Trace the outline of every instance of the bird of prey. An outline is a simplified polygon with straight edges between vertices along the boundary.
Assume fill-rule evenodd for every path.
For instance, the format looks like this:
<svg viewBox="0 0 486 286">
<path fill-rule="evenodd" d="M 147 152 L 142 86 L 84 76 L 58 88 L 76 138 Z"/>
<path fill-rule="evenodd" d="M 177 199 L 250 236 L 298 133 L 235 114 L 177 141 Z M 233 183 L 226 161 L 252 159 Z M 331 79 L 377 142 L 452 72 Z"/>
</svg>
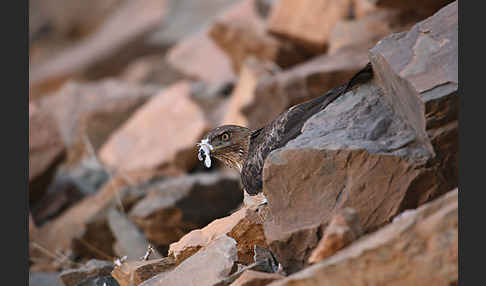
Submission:
<svg viewBox="0 0 486 286">
<path fill-rule="evenodd" d="M 368 63 L 365 67 L 351 78 L 350 81 L 329 91 L 325 94 L 321 96 L 293 106 L 282 113 L 266 126 L 253 130 L 245 127 L 234 125 L 224 125 L 213 129 L 206 134 L 198 145 L 199 146 L 198 159 L 203 162 L 208 169 L 211 165 L 211 156 L 221 161 L 226 165 L 239 171 L 244 189 L 250 195 L 256 195 L 262 191 L 262 172 L 265 160 L 269 153 L 274 150 L 284 146 L 288 142 L 298 136 L 301 132 L 302 127 L 307 119 L 326 108 L 332 102 L 341 95 L 359 84 L 369 81 L 373 76 L 372 63 Z"/>
</svg>

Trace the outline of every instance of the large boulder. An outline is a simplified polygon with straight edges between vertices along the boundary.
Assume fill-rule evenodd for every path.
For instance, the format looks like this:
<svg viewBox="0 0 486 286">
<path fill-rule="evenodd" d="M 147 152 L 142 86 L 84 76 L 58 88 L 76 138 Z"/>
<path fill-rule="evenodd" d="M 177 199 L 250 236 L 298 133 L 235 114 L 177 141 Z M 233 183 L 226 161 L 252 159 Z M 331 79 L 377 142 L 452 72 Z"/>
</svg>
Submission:
<svg viewBox="0 0 486 286">
<path fill-rule="evenodd" d="M 191 100 L 192 86 L 191 82 L 182 81 L 172 85 L 155 96 L 135 112 L 132 117 L 119 127 L 104 144 L 99 151 L 99 158 L 110 168 L 124 172 L 125 174 L 149 178 L 158 174 L 179 174 L 192 168 L 197 162 L 196 150 L 195 145 L 209 128 L 210 124 L 207 120 L 205 115 L 198 105 Z"/>
<path fill-rule="evenodd" d="M 412 211 L 406 212 L 397 220 L 374 233 L 366 236 L 331 257 L 300 272 L 270 284 L 271 286 L 330 285 L 458 285 L 459 272 L 458 263 L 458 190 L 456 189 L 437 199 Z"/>
<path fill-rule="evenodd" d="M 344 94 L 322 111 L 308 120 L 302 128 L 302 134 L 283 147 L 270 153 L 266 160 L 263 172 L 263 191 L 268 199 L 268 206 L 271 216 L 265 223 L 265 235 L 272 250 L 288 272 L 294 272 L 305 266 L 304 262 L 317 243 L 319 234 L 336 212 L 345 207 L 352 207 L 357 211 L 364 231 L 372 231 L 385 224 L 405 209 L 414 208 L 448 191 L 458 185 L 457 174 L 457 5 L 451 4 L 429 19 L 416 25 L 410 32 L 391 36 L 382 41 L 370 52 L 376 79 Z M 407 45 L 406 39 L 419 39 Z"/>
</svg>

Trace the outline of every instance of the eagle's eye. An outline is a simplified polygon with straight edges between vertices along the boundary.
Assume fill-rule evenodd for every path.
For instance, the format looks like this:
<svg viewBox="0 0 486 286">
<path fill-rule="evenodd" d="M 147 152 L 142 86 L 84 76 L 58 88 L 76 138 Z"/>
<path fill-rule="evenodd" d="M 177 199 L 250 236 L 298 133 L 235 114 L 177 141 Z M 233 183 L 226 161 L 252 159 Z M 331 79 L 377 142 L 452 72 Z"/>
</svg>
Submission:
<svg viewBox="0 0 486 286">
<path fill-rule="evenodd" d="M 221 135 L 221 140 L 224 141 L 228 141 L 230 137 L 231 136 L 227 133 L 225 133 Z"/>
</svg>

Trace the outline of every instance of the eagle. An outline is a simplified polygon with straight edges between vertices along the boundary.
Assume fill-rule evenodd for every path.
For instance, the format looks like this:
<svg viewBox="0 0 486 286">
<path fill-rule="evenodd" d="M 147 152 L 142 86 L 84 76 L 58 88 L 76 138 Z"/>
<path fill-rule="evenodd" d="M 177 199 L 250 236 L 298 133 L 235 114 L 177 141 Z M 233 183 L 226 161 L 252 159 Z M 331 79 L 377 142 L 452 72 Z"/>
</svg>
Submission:
<svg viewBox="0 0 486 286">
<path fill-rule="evenodd" d="M 301 130 L 305 122 L 313 115 L 323 110 L 338 97 L 360 84 L 367 82 L 373 78 L 372 63 L 368 63 L 364 68 L 357 73 L 346 83 L 331 90 L 320 96 L 296 105 L 283 112 L 267 125 L 254 130 L 239 125 L 223 125 L 210 130 L 197 145 L 199 148 L 198 159 L 203 162 L 208 169 L 211 165 L 211 156 L 227 166 L 235 169 L 240 173 L 242 185 L 247 194 L 251 196 L 256 195 L 262 191 L 262 173 L 265 160 L 269 153 L 284 146 L 291 140 L 301 134 Z"/>
</svg>

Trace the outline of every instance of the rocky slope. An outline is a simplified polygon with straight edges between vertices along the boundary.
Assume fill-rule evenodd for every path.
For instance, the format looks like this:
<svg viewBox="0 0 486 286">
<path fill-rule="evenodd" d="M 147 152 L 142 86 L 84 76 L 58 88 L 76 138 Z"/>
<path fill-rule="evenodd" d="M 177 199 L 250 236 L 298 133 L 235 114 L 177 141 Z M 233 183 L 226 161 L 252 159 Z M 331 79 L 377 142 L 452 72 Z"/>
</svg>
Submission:
<svg viewBox="0 0 486 286">
<path fill-rule="evenodd" d="M 49 6 L 34 0 L 30 6 L 31 72 L 29 104 L 29 219 L 30 285 L 351 285 L 458 285 L 458 6 L 457 2 L 437 0 L 415 1 L 330 0 L 308 1 L 223 0 L 205 4 L 197 0 L 91 1 L 78 5 L 49 0 Z M 291 106 L 316 97 L 345 82 L 370 61 L 375 74 L 374 79 L 351 90 L 305 122 L 300 135 L 267 157 L 263 172 L 263 192 L 269 203 L 258 207 L 261 196 L 245 205 L 238 174 L 216 162 L 209 171 L 197 162 L 196 144 L 207 130 L 222 124 L 238 124 L 257 129 Z"/>
</svg>

